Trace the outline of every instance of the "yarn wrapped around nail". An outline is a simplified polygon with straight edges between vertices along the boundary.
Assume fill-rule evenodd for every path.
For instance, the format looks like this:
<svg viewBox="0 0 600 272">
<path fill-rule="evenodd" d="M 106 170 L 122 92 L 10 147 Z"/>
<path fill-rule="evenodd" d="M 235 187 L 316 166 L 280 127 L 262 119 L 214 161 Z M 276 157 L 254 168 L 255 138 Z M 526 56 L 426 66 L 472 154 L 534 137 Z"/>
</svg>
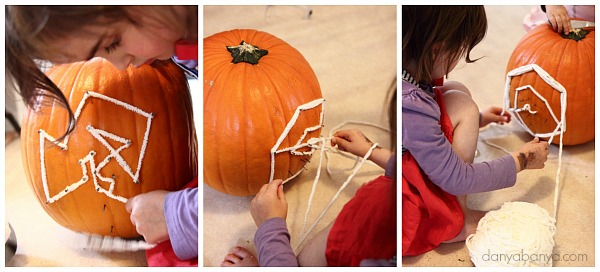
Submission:
<svg viewBox="0 0 600 272">
<path fill-rule="evenodd" d="M 472 261 L 477 267 L 518 266 L 552 266 L 552 259 L 554 244 L 554 237 L 556 230 L 556 220 L 550 216 L 548 212 L 536 204 L 524 202 L 507 202 L 498 210 L 488 212 L 479 222 L 475 234 L 471 234 L 465 241 Z"/>
</svg>

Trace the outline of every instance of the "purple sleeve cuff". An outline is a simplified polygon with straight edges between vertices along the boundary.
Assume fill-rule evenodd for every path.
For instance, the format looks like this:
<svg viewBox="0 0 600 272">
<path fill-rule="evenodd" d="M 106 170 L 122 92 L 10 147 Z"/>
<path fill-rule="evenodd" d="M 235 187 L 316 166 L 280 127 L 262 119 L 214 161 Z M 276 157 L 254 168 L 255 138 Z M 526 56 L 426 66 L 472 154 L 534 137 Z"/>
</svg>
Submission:
<svg viewBox="0 0 600 272">
<path fill-rule="evenodd" d="M 177 257 L 182 260 L 186 260 L 198 256 L 198 188 L 189 188 L 179 191 L 171 192 L 166 195 L 164 205 L 164 212 L 170 241 Z"/>
<path fill-rule="evenodd" d="M 290 244 L 290 236 L 284 218 L 271 218 L 262 223 L 259 227 L 254 237 L 254 241 L 258 252 L 259 263 L 261 267 L 298 267 L 298 262 Z"/>
</svg>

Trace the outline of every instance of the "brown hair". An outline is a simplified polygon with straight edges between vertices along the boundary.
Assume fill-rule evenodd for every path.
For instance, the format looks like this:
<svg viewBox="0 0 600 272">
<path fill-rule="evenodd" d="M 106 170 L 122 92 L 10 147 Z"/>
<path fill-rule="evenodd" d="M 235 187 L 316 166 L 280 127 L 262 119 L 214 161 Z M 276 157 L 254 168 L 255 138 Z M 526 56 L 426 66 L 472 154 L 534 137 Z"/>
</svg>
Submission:
<svg viewBox="0 0 600 272">
<path fill-rule="evenodd" d="M 402 64 L 404 68 L 413 63 L 416 68 L 412 75 L 415 80 L 420 83 L 430 83 L 433 79 L 431 73 L 435 64 L 434 46 L 441 46 L 437 51 L 450 53 L 448 65 L 464 56 L 468 64 L 477 60 L 472 60 L 470 56 L 471 51 L 485 36 L 487 29 L 487 21 L 484 6 L 402 6 Z"/>
<path fill-rule="evenodd" d="M 76 35 L 90 35 L 86 27 L 99 25 L 106 26 L 118 22 L 127 21 L 138 27 L 139 21 L 133 11 L 129 13 L 131 6 L 5 6 L 5 30 L 6 58 L 5 65 L 9 82 L 21 96 L 28 107 L 32 107 L 41 102 L 52 102 L 56 101 L 67 109 L 70 119 L 68 129 L 61 139 L 73 130 L 75 125 L 74 115 L 61 91 L 41 70 L 42 60 L 51 60 L 68 52 L 61 52 L 50 45 L 55 41 Z M 174 19 L 175 11 L 164 6 L 145 6 L 141 9 L 147 9 L 151 8 L 159 11 L 156 19 L 163 21 L 167 25 L 174 25 L 178 27 L 184 27 L 184 23 Z M 137 11 L 144 17 L 152 16 L 145 12 Z"/>
<path fill-rule="evenodd" d="M 40 60 L 47 60 L 54 54 L 60 53 L 49 49 L 49 44 L 56 40 L 72 35 L 82 33 L 84 28 L 101 22 L 107 24 L 128 18 L 122 7 L 90 6 L 5 6 L 5 18 L 6 70 L 9 76 L 9 81 L 22 97 L 27 106 L 31 107 L 40 101 L 40 97 L 55 100 L 67 109 L 69 117 L 69 126 L 63 137 L 74 129 L 74 115 L 68 104 L 67 100 L 61 91 L 40 69 Z"/>
</svg>

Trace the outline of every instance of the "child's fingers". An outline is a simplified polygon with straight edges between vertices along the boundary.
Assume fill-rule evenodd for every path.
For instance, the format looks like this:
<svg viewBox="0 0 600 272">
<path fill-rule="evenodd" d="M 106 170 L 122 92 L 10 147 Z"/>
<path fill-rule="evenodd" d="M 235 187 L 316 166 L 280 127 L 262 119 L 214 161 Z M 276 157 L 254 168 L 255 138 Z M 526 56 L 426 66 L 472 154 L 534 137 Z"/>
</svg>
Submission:
<svg viewBox="0 0 600 272">
<path fill-rule="evenodd" d="M 286 201 L 285 196 L 283 189 L 283 184 L 282 184 L 278 186 L 277 191 L 277 195 L 279 199 L 285 202 Z"/>
<path fill-rule="evenodd" d="M 331 146 L 333 147 L 337 145 L 337 139 L 336 137 L 332 137 L 331 142 Z"/>
<path fill-rule="evenodd" d="M 133 208 L 133 204 L 134 198 L 130 198 L 126 203 L 125 207 L 127 212 L 130 213 L 132 213 Z"/>
<path fill-rule="evenodd" d="M 277 180 L 274 180 L 267 185 L 267 189 L 266 190 L 273 193 L 273 194 L 277 194 L 278 187 L 283 184 L 283 180 L 279 179 L 275 179 Z"/>
<path fill-rule="evenodd" d="M 349 133 L 349 131 L 345 130 L 341 130 L 336 132 L 335 132 L 333 136 L 338 137 L 347 137 L 347 136 Z"/>
<path fill-rule="evenodd" d="M 336 137 L 335 140 L 335 142 L 339 150 L 345 151 L 345 146 L 347 146 L 350 142 L 344 138 Z M 333 143 L 333 140 L 332 141 Z"/>
</svg>

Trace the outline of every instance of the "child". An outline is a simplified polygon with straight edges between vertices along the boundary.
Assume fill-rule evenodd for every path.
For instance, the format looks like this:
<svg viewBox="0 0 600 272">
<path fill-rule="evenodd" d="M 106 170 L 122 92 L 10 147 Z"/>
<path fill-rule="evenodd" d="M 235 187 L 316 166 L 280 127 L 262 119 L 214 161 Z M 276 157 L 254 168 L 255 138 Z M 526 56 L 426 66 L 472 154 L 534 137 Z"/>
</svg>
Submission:
<svg viewBox="0 0 600 272">
<path fill-rule="evenodd" d="M 94 57 L 104 57 L 119 69 L 125 69 L 130 65 L 139 66 L 151 63 L 155 60 L 167 60 L 181 51 L 177 45 L 184 42 L 189 50 L 191 44 L 197 44 L 197 6 L 10 6 L 6 6 L 6 60 L 5 65 L 11 82 L 29 107 L 34 106 L 41 98 L 48 97 L 63 105 L 69 111 L 70 121 L 65 136 L 74 129 L 74 117 L 65 97 L 52 81 L 48 79 L 38 66 L 39 60 L 45 60 L 54 63 L 64 63 L 89 60 Z M 131 214 L 131 221 L 148 243 L 157 243 L 170 239 L 176 255 L 183 260 L 197 257 L 198 224 L 197 220 L 198 202 L 197 187 L 174 192 L 156 191 L 139 195 L 129 199 L 126 208 Z M 184 54 L 187 59 L 191 54 Z"/>
<path fill-rule="evenodd" d="M 306 244 L 297 259 L 290 245 L 290 236 L 286 226 L 287 206 L 281 180 L 276 180 L 263 186 L 250 205 L 250 211 L 258 228 L 254 239 L 258 252 L 258 259 L 247 250 L 241 247 L 236 247 L 224 259 L 220 266 L 367 266 L 396 266 L 397 246 L 397 211 L 395 170 L 396 166 L 396 158 L 392 151 L 377 147 L 373 151 L 368 159 L 386 170 L 385 174 L 363 185 L 343 208 L 335 220 Z M 363 133 L 357 130 L 343 130 L 335 133 L 331 143 L 340 150 L 349 152 L 359 157 L 364 157 L 373 144 Z M 395 146 L 396 100 L 396 80 L 392 84 L 389 110 L 392 135 L 392 146 Z"/>
<path fill-rule="evenodd" d="M 464 241 L 469 234 L 474 233 L 478 222 L 485 213 L 468 209 L 466 205 L 466 194 L 496 190 L 513 186 L 518 172 L 527 169 L 543 169 L 548 153 L 548 144 L 536 138 L 522 146 L 518 151 L 489 162 L 473 163 L 476 147 L 479 127 L 492 122 L 510 122 L 508 114 L 501 116 L 499 108 L 491 107 L 480 114 L 466 87 L 458 82 L 449 82 L 438 88 L 433 88 L 431 84 L 434 79 L 443 77 L 453 70 L 460 58 L 464 57 L 468 63 L 472 62 L 469 52 L 484 38 L 487 28 L 485 9 L 481 6 L 402 6 L 403 29 L 402 62 L 403 70 L 402 93 L 402 172 L 403 235 L 402 256 L 418 255 L 433 249 L 443 242 Z"/>
<path fill-rule="evenodd" d="M 543 5 L 535 8 L 531 9 L 530 13 L 526 15 L 523 21 L 523 25 L 526 31 L 528 31 L 540 25 L 549 23 L 556 32 L 565 34 L 563 35 L 568 35 L 572 31 L 572 27 L 570 23 L 571 18 L 576 18 L 581 20 L 594 21 L 595 19 L 595 5 Z"/>
</svg>

